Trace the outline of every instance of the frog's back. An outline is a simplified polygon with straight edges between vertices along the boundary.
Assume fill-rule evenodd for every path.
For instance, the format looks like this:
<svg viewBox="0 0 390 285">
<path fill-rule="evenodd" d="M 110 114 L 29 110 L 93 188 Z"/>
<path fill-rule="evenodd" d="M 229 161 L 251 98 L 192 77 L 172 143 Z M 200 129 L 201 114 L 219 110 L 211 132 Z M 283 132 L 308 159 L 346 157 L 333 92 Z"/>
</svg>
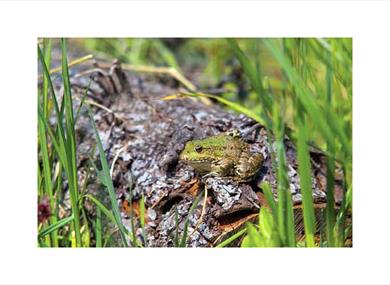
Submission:
<svg viewBox="0 0 390 285">
<path fill-rule="evenodd" d="M 228 156 L 233 156 L 236 152 L 240 150 L 240 139 L 223 133 L 218 135 L 212 136 L 202 140 L 194 141 L 195 144 L 201 145 L 204 151 L 212 155 L 216 158 L 222 158 Z"/>
</svg>

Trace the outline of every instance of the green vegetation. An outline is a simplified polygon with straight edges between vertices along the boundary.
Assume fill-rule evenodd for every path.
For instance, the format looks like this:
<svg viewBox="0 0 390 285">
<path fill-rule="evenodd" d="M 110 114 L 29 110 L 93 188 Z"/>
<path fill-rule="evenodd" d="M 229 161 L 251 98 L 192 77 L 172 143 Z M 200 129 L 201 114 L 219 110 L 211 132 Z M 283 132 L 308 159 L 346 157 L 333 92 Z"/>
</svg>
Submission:
<svg viewBox="0 0 390 285">
<path fill-rule="evenodd" d="M 86 39 L 71 40 L 72 45 L 78 45 L 95 55 L 107 58 L 116 58 L 133 65 L 161 66 L 172 67 L 195 83 L 198 89 L 188 91 L 187 96 L 207 97 L 215 99 L 228 108 L 249 116 L 266 126 L 275 137 L 276 153 L 272 160 L 277 169 L 278 191 L 278 200 L 274 199 L 269 186 L 265 182 L 261 185 L 269 207 L 260 209 L 259 224 L 248 223 L 247 227 L 217 246 L 227 246 L 236 239 L 244 237 L 241 246 L 246 247 L 301 246 L 309 247 L 318 246 L 336 247 L 344 246 L 347 238 L 352 229 L 346 226 L 346 215 L 352 212 L 352 40 L 343 38 L 333 39 L 292 39 L 173 39 L 169 40 L 155 39 Z M 41 203 L 46 199 L 51 212 L 48 218 L 38 223 L 38 242 L 40 247 L 74 246 L 90 246 L 92 233 L 96 247 L 110 246 L 114 235 L 118 234 L 123 246 L 127 246 L 127 237 L 132 246 L 147 246 L 125 228 L 121 220 L 107 161 L 91 113 L 90 120 L 95 130 L 97 146 L 99 151 L 101 170 L 90 161 L 100 181 L 107 191 L 111 203 L 107 206 L 86 191 L 77 178 L 75 126 L 81 106 L 74 115 L 65 40 L 61 40 L 62 60 L 62 76 L 64 92 L 61 104 L 57 100 L 49 71 L 51 67 L 52 40 L 44 39 L 38 49 L 38 56 L 43 76 L 38 92 L 38 199 Z M 326 223 L 319 243 L 315 240 L 317 222 L 314 212 L 311 184 L 311 168 L 309 150 L 312 146 L 327 154 L 327 205 L 322 217 Z M 286 166 L 286 156 L 283 141 L 286 133 L 297 145 L 298 170 L 302 190 L 305 239 L 300 241 L 296 237 L 293 210 Z M 335 170 L 340 164 L 344 174 L 344 200 L 336 213 L 333 193 Z M 60 212 L 60 200 L 66 180 L 70 196 L 71 216 L 63 217 Z M 97 211 L 96 220 L 88 220 L 85 214 L 84 203 L 85 198 L 94 204 Z M 176 246 L 184 246 L 187 236 L 188 220 L 182 237 L 176 232 L 174 239 Z M 140 222 L 145 242 L 145 205 L 142 197 L 140 208 Z M 102 227 L 104 218 L 114 224 L 114 229 Z M 222 94 L 214 95 L 210 86 L 224 90 Z M 134 227 L 134 217 L 131 212 L 132 229 Z M 194 76 L 194 70 L 200 71 L 200 75 Z M 55 123 L 49 120 L 54 113 Z"/>
<path fill-rule="evenodd" d="M 109 234 L 102 238 L 101 219 L 101 212 L 119 228 L 124 246 L 127 246 L 126 236 L 127 232 L 122 224 L 110 175 L 108 165 L 97 130 L 91 115 L 91 123 L 94 128 L 97 140 L 101 163 L 103 170 L 98 170 L 91 159 L 101 183 L 106 187 L 111 201 L 112 210 L 108 210 L 105 206 L 94 197 L 85 193 L 85 189 L 80 189 L 77 173 L 75 130 L 75 119 L 79 117 L 74 115 L 67 60 L 67 53 L 65 40 L 61 40 L 62 60 L 62 77 L 64 85 L 64 95 L 61 106 L 57 101 L 53 85 L 49 75 L 51 40 L 45 40 L 43 44 L 43 51 L 38 46 L 38 55 L 44 75 L 42 89 L 39 89 L 38 108 L 38 141 L 39 147 L 38 154 L 43 170 L 38 166 L 38 186 L 39 200 L 46 196 L 50 198 L 50 208 L 52 212 L 49 221 L 43 221 L 39 223 L 38 243 L 41 247 L 73 246 L 78 247 L 90 245 L 90 235 L 88 222 L 84 213 L 82 199 L 88 199 L 94 203 L 99 210 L 95 224 L 96 244 L 100 246 L 109 238 Z M 62 169 L 68 182 L 72 216 L 58 220 L 59 200 L 63 188 Z M 49 122 L 52 106 L 54 104 L 54 112 L 57 123 L 52 127 Z M 70 227 L 65 232 L 66 236 L 58 234 L 59 229 L 66 226 Z M 50 101 L 48 96 L 49 92 L 52 96 Z M 54 191 L 52 185 L 58 185 Z M 77 115 L 82 107 L 81 103 Z M 41 183 L 42 179 L 45 183 Z"/>
</svg>

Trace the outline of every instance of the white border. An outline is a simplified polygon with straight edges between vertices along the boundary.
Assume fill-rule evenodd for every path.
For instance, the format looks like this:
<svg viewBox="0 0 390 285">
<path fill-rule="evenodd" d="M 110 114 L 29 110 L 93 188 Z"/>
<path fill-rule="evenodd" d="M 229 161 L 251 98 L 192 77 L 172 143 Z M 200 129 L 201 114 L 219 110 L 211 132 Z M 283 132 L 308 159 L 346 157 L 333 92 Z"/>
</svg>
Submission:
<svg viewBox="0 0 390 285">
<path fill-rule="evenodd" d="M 126 2 L 120 1 L 40 2 L 27 1 L 23 2 L 0 2 L 1 42 L 0 46 L 1 134 L 1 154 L 0 261 L 0 282 L 10 283 L 61 284 L 129 284 L 197 284 L 202 283 L 225 284 L 280 284 L 284 283 L 305 284 L 318 283 L 369 284 L 390 282 L 387 258 L 390 254 L 388 238 L 390 234 L 388 208 L 390 190 L 388 185 L 389 137 L 386 127 L 389 110 L 389 38 L 390 14 L 389 3 L 369 1 L 310 2 L 302 1 L 255 2 L 251 1 L 177 2 Z M 151 249 L 36 249 L 36 74 L 36 40 L 38 36 L 153 37 L 157 36 L 216 37 L 232 36 L 249 37 L 287 37 L 303 36 L 334 37 L 353 36 L 354 42 L 354 249 L 348 249 Z"/>
</svg>

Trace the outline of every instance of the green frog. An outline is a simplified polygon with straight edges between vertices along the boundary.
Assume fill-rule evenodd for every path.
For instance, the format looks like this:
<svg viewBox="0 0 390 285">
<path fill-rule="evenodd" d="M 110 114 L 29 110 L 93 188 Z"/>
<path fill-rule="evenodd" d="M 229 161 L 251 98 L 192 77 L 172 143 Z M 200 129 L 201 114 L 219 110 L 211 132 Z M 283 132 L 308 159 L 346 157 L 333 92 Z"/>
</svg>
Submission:
<svg viewBox="0 0 390 285">
<path fill-rule="evenodd" d="M 245 182 L 251 180 L 262 166 L 264 159 L 263 155 L 260 153 L 255 153 L 253 154 L 249 152 L 249 144 L 242 140 L 237 130 L 228 133 L 224 133 L 199 140 L 193 140 L 186 143 L 184 150 L 180 154 L 179 159 L 191 166 L 201 175 L 214 175 L 222 177 L 229 177 L 238 182 Z"/>
</svg>

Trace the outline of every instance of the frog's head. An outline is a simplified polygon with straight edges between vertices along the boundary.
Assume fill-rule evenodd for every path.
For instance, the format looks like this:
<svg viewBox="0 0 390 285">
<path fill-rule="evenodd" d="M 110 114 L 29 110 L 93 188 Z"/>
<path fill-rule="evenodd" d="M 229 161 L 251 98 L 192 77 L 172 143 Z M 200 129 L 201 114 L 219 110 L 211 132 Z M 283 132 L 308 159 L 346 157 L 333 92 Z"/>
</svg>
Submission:
<svg viewBox="0 0 390 285">
<path fill-rule="evenodd" d="M 186 161 L 196 161 L 200 162 L 207 161 L 215 161 L 226 156 L 226 149 L 229 148 L 232 139 L 234 139 L 233 137 L 224 135 L 218 135 L 199 140 L 188 141 L 180 155 L 180 159 Z"/>
</svg>

